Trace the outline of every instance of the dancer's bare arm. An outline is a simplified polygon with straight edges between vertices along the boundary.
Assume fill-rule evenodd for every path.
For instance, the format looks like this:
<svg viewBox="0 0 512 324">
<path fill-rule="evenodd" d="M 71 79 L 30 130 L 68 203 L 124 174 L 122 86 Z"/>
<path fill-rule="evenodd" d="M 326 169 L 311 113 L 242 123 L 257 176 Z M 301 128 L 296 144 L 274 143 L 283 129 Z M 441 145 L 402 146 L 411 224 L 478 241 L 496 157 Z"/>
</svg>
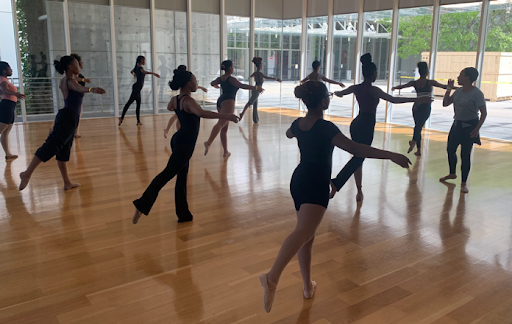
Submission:
<svg viewBox="0 0 512 324">
<path fill-rule="evenodd" d="M 345 88 L 345 85 L 343 83 L 333 80 L 329 79 L 324 76 L 322 76 L 322 80 L 325 82 L 333 84 L 336 84 L 344 88 Z"/>
<path fill-rule="evenodd" d="M 278 82 L 282 82 L 282 80 L 281 79 L 267 76 L 260 72 L 261 73 L 261 77 L 263 77 L 265 79 L 274 80 Z"/>
<path fill-rule="evenodd" d="M 405 84 L 392 87 L 392 91 L 397 90 L 403 89 L 409 87 L 413 87 L 414 85 L 414 81 L 411 81 Z"/>
<path fill-rule="evenodd" d="M 141 66 L 141 72 L 145 74 L 148 74 L 156 76 L 158 78 L 160 78 L 160 75 L 156 73 L 144 70 Z"/>
<path fill-rule="evenodd" d="M 225 119 L 236 123 L 239 121 L 239 117 L 233 114 L 225 113 L 218 113 L 216 112 L 203 110 L 197 103 L 196 101 L 189 97 L 183 104 L 183 108 L 186 112 L 194 114 L 202 118 L 211 119 Z"/>
<path fill-rule="evenodd" d="M 0 93 L 2 93 L 6 95 L 10 95 L 14 96 L 19 99 L 25 99 L 26 96 L 23 94 L 16 92 L 10 91 L 9 88 L 9 83 L 6 81 L 5 81 L 0 84 Z"/>
<path fill-rule="evenodd" d="M 218 89 L 221 87 L 219 85 L 221 80 L 219 76 L 218 78 L 217 78 L 211 82 L 211 86 Z"/>
<path fill-rule="evenodd" d="M 479 122 L 476 128 L 470 133 L 470 137 L 472 138 L 476 138 L 478 135 L 481 127 L 485 121 L 487 116 L 487 110 L 485 105 L 483 105 L 479 107 L 480 113 L 480 117 Z"/>
<path fill-rule="evenodd" d="M 286 132 L 286 136 L 290 139 L 295 137 L 295 136 L 292 132 L 290 127 Z"/>
<path fill-rule="evenodd" d="M 433 101 L 433 99 L 429 96 L 423 96 L 414 98 L 400 97 L 394 97 L 383 91 L 379 88 L 375 86 L 372 86 L 370 93 L 373 97 L 379 98 L 395 104 L 406 103 L 412 102 L 413 103 L 428 103 Z"/>
<path fill-rule="evenodd" d="M 97 94 L 103 94 L 107 91 L 99 87 L 87 87 L 79 85 L 76 79 L 69 79 L 68 84 L 68 88 L 71 90 L 81 93 L 87 93 L 89 92 Z"/>
<path fill-rule="evenodd" d="M 445 93 L 443 100 L 443 107 L 446 107 L 453 103 L 453 95 L 451 95 L 451 89 L 452 91 L 454 84 L 454 80 L 449 78 L 447 90 Z"/>
<path fill-rule="evenodd" d="M 355 89 L 355 86 L 351 86 L 343 90 L 334 92 L 334 96 L 335 95 L 338 97 L 342 97 L 349 94 L 353 93 Z"/>
<path fill-rule="evenodd" d="M 256 90 L 260 92 L 261 93 L 265 90 L 259 86 L 253 86 L 241 83 L 235 78 L 231 77 L 229 81 L 231 84 L 232 85 L 241 89 L 252 90 Z"/>
</svg>

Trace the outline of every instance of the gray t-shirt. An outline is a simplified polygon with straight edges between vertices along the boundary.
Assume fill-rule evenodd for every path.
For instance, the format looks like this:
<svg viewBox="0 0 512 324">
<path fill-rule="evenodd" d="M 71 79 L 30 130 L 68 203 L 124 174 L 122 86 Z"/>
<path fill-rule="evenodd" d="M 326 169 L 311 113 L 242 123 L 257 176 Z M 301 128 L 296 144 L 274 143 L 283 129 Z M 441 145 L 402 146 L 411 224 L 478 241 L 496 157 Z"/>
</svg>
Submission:
<svg viewBox="0 0 512 324">
<path fill-rule="evenodd" d="M 485 106 L 486 104 L 484 95 L 480 89 L 474 87 L 472 90 L 466 93 L 462 91 L 462 88 L 458 88 L 454 93 L 453 97 L 454 113 L 455 113 L 454 118 L 455 120 L 464 121 L 473 120 L 479 118 L 479 106 Z"/>
</svg>

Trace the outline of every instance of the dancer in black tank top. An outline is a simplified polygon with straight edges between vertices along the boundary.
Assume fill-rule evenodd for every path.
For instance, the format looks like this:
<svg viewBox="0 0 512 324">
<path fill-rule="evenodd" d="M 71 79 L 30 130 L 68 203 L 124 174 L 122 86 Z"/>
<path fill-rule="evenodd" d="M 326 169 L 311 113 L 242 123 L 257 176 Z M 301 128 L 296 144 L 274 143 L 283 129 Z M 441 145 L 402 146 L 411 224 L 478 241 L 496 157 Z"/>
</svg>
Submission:
<svg viewBox="0 0 512 324">
<path fill-rule="evenodd" d="M 161 173 L 156 176 L 140 198 L 134 201 L 135 209 L 132 221 L 135 225 L 142 214 L 148 215 L 158 196 L 160 190 L 173 178 L 177 176 L 175 187 L 175 199 L 176 213 L 178 217 L 178 222 L 183 222 L 192 221 L 193 217 L 188 208 L 186 189 L 187 176 L 189 167 L 189 161 L 193 153 L 199 132 L 200 118 L 217 119 L 217 118 L 229 121 L 238 122 L 238 117 L 233 114 L 226 114 L 202 110 L 195 100 L 190 97 L 192 92 L 194 92 L 198 89 L 196 77 L 190 72 L 175 70 L 173 79 L 170 83 L 171 89 L 176 90 L 180 89 L 180 95 L 173 97 L 168 106 L 168 110 L 175 111 L 181 124 L 180 129 L 173 136 L 171 140 L 172 152 L 166 167 Z"/>
<path fill-rule="evenodd" d="M 264 306 L 266 311 L 270 312 L 279 280 L 284 269 L 294 256 L 298 255 L 299 265 L 304 285 L 303 294 L 305 298 L 312 298 L 315 292 L 316 284 L 311 277 L 312 249 L 316 231 L 327 208 L 329 200 L 329 188 L 332 164 L 332 153 L 335 146 L 362 158 L 389 159 L 406 169 L 411 162 L 403 155 L 373 148 L 367 145 L 354 142 L 342 134 L 336 125 L 323 119 L 323 113 L 329 106 L 331 95 L 324 84 L 318 81 L 309 81 L 295 88 L 295 96 L 303 101 L 309 110 L 306 117 L 296 119 L 285 133 L 288 138 L 297 138 L 300 154 L 300 163 L 294 171 L 290 185 L 290 189 L 297 213 L 297 225 L 284 241 L 274 262 L 269 272 L 262 274 L 259 278 L 264 290 Z"/>
<path fill-rule="evenodd" d="M 32 174 L 40 163 L 46 162 L 56 155 L 57 163 L 64 182 L 64 190 L 68 190 L 74 188 L 79 187 L 80 183 L 74 183 L 70 181 L 67 170 L 67 163 L 70 157 L 70 153 L 76 129 L 78 125 L 82 104 L 82 100 L 85 93 L 105 94 L 105 90 L 99 87 L 89 88 L 79 85 L 76 79 L 80 71 L 80 68 L 77 60 L 70 56 L 63 56 L 60 61 L 54 60 L 54 66 L 58 73 L 66 75 L 61 81 L 59 86 L 62 92 L 65 104 L 64 108 L 60 109 L 55 119 L 55 126 L 45 142 L 36 152 L 26 171 L 20 173 L 21 182 L 18 190 L 22 190 L 27 186 Z"/>
<path fill-rule="evenodd" d="M 419 80 L 411 81 L 403 85 L 396 86 L 392 88 L 393 91 L 410 87 L 414 87 L 416 91 L 417 96 L 432 96 L 433 87 L 447 89 L 447 85 L 441 84 L 434 80 L 427 79 L 429 72 L 428 66 L 426 62 L 418 62 L 417 65 L 420 76 Z M 414 149 L 414 145 L 418 149 L 414 154 L 417 156 L 421 156 L 421 133 L 426 121 L 427 121 L 430 116 L 431 110 L 431 102 L 427 103 L 415 103 L 412 109 L 415 126 L 412 140 L 409 143 L 408 154 Z"/>
<path fill-rule="evenodd" d="M 261 72 L 262 68 L 262 57 L 254 57 L 252 61 L 255 64 L 256 70 L 250 77 L 254 77 L 255 81 L 255 85 L 258 87 L 262 87 L 263 83 L 265 79 L 274 80 L 278 82 L 282 82 L 279 78 L 275 78 L 269 77 L 265 75 Z M 253 107 L 253 121 L 256 125 L 259 121 L 259 118 L 257 109 L 258 107 L 258 100 L 260 93 L 258 90 L 251 90 L 251 96 L 240 115 L 241 120 L 247 109 L 252 105 Z"/>
<path fill-rule="evenodd" d="M 224 75 L 211 82 L 212 87 L 216 87 L 220 86 L 222 89 L 222 93 L 217 102 L 217 110 L 222 113 L 233 114 L 235 109 L 235 100 L 238 89 L 256 90 L 260 92 L 260 93 L 264 91 L 260 86 L 252 86 L 240 83 L 237 79 L 231 76 L 233 72 L 233 66 L 230 60 L 222 61 L 221 70 L 225 71 Z M 223 156 L 227 157 L 231 154 L 227 148 L 227 134 L 229 123 L 225 120 L 219 120 L 212 130 L 209 139 L 204 143 L 205 149 L 205 155 L 207 154 L 212 143 L 220 131 L 221 140 L 224 151 Z"/>
<path fill-rule="evenodd" d="M 146 74 L 150 74 L 160 78 L 159 74 L 147 71 L 145 71 L 143 67 L 146 62 L 145 56 L 138 56 L 136 62 L 135 68 L 130 73 L 136 78 L 136 82 L 132 85 L 132 92 L 128 101 L 124 107 L 121 117 L 119 117 L 119 121 L 118 126 L 121 126 L 125 115 L 127 111 L 131 104 L 135 101 L 136 103 L 136 109 L 137 125 L 143 125 L 140 121 L 141 92 L 143 87 Z"/>
</svg>

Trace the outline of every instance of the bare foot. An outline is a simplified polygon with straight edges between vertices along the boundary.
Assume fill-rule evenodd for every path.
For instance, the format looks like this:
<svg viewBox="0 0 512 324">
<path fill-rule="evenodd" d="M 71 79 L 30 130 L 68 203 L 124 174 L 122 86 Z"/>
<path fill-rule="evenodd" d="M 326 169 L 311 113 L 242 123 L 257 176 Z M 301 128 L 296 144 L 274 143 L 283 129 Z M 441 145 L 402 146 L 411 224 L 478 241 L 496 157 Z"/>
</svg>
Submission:
<svg viewBox="0 0 512 324">
<path fill-rule="evenodd" d="M 139 126 L 143 125 L 140 121 L 139 123 L 138 121 L 137 126 Z"/>
<path fill-rule="evenodd" d="M 133 225 L 134 224 L 138 224 L 137 223 L 142 214 L 141 210 L 140 212 L 136 207 L 135 210 L 132 220 Z"/>
<path fill-rule="evenodd" d="M 417 151 L 413 154 L 419 157 L 421 156 L 421 152 L 419 151 Z"/>
<path fill-rule="evenodd" d="M 164 129 L 164 138 L 167 138 L 168 134 L 168 130 L 166 129 Z"/>
<path fill-rule="evenodd" d="M 81 136 L 81 134 L 77 133 L 75 133 L 74 137 L 76 138 L 80 138 Z"/>
<path fill-rule="evenodd" d="M 361 192 L 359 193 L 357 193 L 356 196 L 356 201 L 358 202 L 363 201 L 364 197 L 363 193 Z"/>
<path fill-rule="evenodd" d="M 21 191 L 22 190 L 28 185 L 30 178 L 30 176 L 26 175 L 26 172 L 21 172 L 20 175 L 21 182 L 19 186 L 19 190 Z"/>
<path fill-rule="evenodd" d="M 413 150 L 415 145 L 416 145 L 416 142 L 414 140 L 410 140 L 412 141 L 409 141 L 409 144 L 410 146 L 407 152 L 408 153 L 409 153 Z"/>
<path fill-rule="evenodd" d="M 447 180 L 456 179 L 457 177 L 457 175 L 455 174 L 450 174 L 446 176 L 439 179 L 440 182 L 443 182 Z"/>
<path fill-rule="evenodd" d="M 119 125 L 120 127 L 123 121 L 123 118 L 121 117 L 119 117 L 118 127 Z"/>
<path fill-rule="evenodd" d="M 304 297 L 307 299 L 311 299 L 313 297 L 316 290 L 316 283 L 315 281 L 311 281 L 309 289 L 306 290 L 305 288 L 303 289 Z"/>
<path fill-rule="evenodd" d="M 206 142 L 204 142 L 205 150 L 204 155 L 208 155 L 207 154 L 209 150 L 210 145 Z"/>
<path fill-rule="evenodd" d="M 82 186 L 79 184 L 81 183 L 72 183 L 64 185 L 64 189 L 65 191 L 68 190 Z"/>
<path fill-rule="evenodd" d="M 7 161 L 11 161 L 16 159 L 19 157 L 16 155 L 11 155 L 13 154 L 6 156 L 5 159 Z"/>
<path fill-rule="evenodd" d="M 225 152 L 223 155 L 223 157 L 228 157 L 232 154 L 229 152 Z"/>
<path fill-rule="evenodd" d="M 466 183 L 462 182 L 464 183 L 461 183 L 461 192 L 464 193 L 468 193 L 469 191 L 469 190 Z"/>
</svg>

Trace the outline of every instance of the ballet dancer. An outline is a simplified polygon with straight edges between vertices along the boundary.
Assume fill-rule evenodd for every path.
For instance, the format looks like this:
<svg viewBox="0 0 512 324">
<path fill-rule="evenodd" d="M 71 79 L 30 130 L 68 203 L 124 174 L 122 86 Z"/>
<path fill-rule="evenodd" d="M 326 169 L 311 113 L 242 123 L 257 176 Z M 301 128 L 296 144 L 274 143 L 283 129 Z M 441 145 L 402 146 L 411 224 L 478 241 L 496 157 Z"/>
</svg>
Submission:
<svg viewBox="0 0 512 324">
<path fill-rule="evenodd" d="M 261 72 L 262 68 L 262 57 L 254 57 L 252 61 L 255 64 L 256 70 L 250 77 L 255 77 L 255 86 L 262 87 L 264 80 L 267 79 L 274 80 L 278 82 L 282 81 L 278 78 L 268 77 Z M 253 121 L 256 125 L 259 121 L 258 113 L 257 109 L 258 105 L 258 100 L 260 93 L 258 90 L 251 90 L 251 96 L 240 115 L 241 120 L 247 109 L 252 105 L 253 107 Z"/>
<path fill-rule="evenodd" d="M 395 104 L 412 102 L 415 103 L 428 103 L 432 101 L 431 97 L 404 98 L 391 96 L 372 84 L 376 80 L 377 74 L 377 70 L 376 66 L 372 61 L 371 54 L 367 53 L 360 58 L 364 80 L 361 84 L 351 86 L 344 90 L 333 93 L 339 97 L 354 93 L 359 105 L 359 115 L 351 122 L 350 129 L 351 137 L 355 142 L 364 144 L 371 145 L 374 137 L 374 129 L 376 121 L 376 111 L 380 99 L 386 100 Z M 333 192 L 339 191 L 350 177 L 354 174 L 357 190 L 356 201 L 363 201 L 362 184 L 362 166 L 364 159 L 355 155 L 345 166 L 340 172 L 336 178 L 332 180 Z"/>
<path fill-rule="evenodd" d="M 16 104 L 18 99 L 25 99 L 25 95 L 21 93 L 18 93 L 16 86 L 11 83 L 8 78 L 12 76 L 12 70 L 8 62 L 0 61 L 0 91 L 1 95 L 0 108 L 0 141 L 5 153 L 5 161 L 11 161 L 19 157 L 11 153 L 9 147 L 8 137 L 13 125 L 16 115 Z"/>
<path fill-rule="evenodd" d="M 232 77 L 233 69 L 232 61 L 228 60 L 222 62 L 221 66 L 221 70 L 225 71 L 224 75 L 211 82 L 212 87 L 217 87 L 219 84 L 222 89 L 222 95 L 218 98 L 217 105 L 218 112 L 230 114 L 234 113 L 235 107 L 235 100 L 238 89 L 256 90 L 261 93 L 265 90 L 259 86 L 252 86 L 240 83 L 236 78 Z M 204 143 L 205 149 L 204 156 L 208 153 L 210 146 L 220 131 L 221 140 L 224 152 L 223 156 L 228 158 L 231 154 L 227 148 L 227 133 L 229 124 L 227 120 L 222 119 L 213 127 L 209 139 Z"/>
<path fill-rule="evenodd" d="M 481 145 L 479 136 L 479 132 L 487 116 L 486 104 L 484 95 L 481 90 L 473 85 L 480 74 L 474 67 L 467 67 L 461 71 L 457 79 L 458 84 L 463 87 L 457 89 L 452 96 L 451 91 L 454 86 L 454 80 L 450 79 L 448 82 L 448 87 L 443 100 L 443 106 L 446 107 L 453 103 L 454 109 L 454 120 L 448 136 L 447 145 L 447 150 L 450 174 L 439 179 L 442 182 L 448 180 L 457 178 L 456 172 L 457 158 L 456 152 L 459 145 L 461 146 L 461 169 L 462 175 L 461 188 L 461 192 L 468 193 L 467 180 L 470 171 L 471 163 L 471 153 L 474 143 Z"/>
<path fill-rule="evenodd" d="M 133 224 L 136 224 L 142 214 L 148 215 L 152 207 L 158 196 L 160 190 L 173 178 L 177 176 L 175 187 L 175 208 L 178 219 L 178 222 L 187 222 L 193 220 L 193 216 L 189 210 L 186 197 L 186 188 L 187 176 L 189 168 L 189 161 L 192 156 L 200 129 L 200 118 L 217 119 L 217 118 L 238 123 L 238 117 L 231 113 L 219 113 L 203 110 L 190 95 L 198 89 L 196 77 L 191 72 L 175 70 L 173 79 L 169 84 L 172 90 L 180 90 L 180 94 L 172 98 L 168 105 L 168 109 L 176 112 L 180 121 L 181 125 L 180 129 L 174 134 L 171 140 L 172 153 L 166 167 L 161 173 L 156 176 L 140 198 L 134 201 L 135 211 L 132 220 Z"/>
<path fill-rule="evenodd" d="M 56 156 L 58 166 L 64 182 L 64 190 L 68 190 L 74 188 L 79 187 L 80 183 L 73 183 L 69 178 L 67 170 L 67 163 L 70 157 L 70 152 L 72 145 L 76 128 L 78 125 L 82 104 L 82 100 L 85 93 L 105 94 L 105 90 L 98 87 L 86 87 L 79 85 L 76 79 L 80 71 L 79 63 L 74 57 L 68 56 L 64 56 L 59 60 L 54 60 L 54 67 L 59 74 L 65 74 L 60 83 L 59 87 L 62 92 L 65 104 L 63 108 L 58 111 L 55 120 L 55 126 L 45 142 L 36 152 L 26 171 L 20 173 L 21 182 L 18 190 L 22 190 L 27 186 L 34 171 L 41 163 L 49 160 L 54 156 Z"/>
<path fill-rule="evenodd" d="M 164 138 L 167 138 L 169 132 L 172 125 L 177 121 L 177 129 L 181 128 L 180 127 L 180 124 L 178 120 L 178 118 L 176 114 L 174 114 L 169 120 L 167 126 L 164 130 Z M 179 65 L 177 69 L 179 71 L 187 71 L 187 67 L 184 65 Z M 198 86 L 198 90 L 199 89 L 206 93 L 208 92 L 208 89 L 205 88 L 201 86 Z"/>
<path fill-rule="evenodd" d="M 321 64 L 320 62 L 315 60 L 312 64 L 313 70 L 313 72 L 309 74 L 306 78 L 301 81 L 301 84 L 306 82 L 309 81 L 316 81 L 325 82 L 333 84 L 336 84 L 344 88 L 345 86 L 343 83 L 332 80 L 327 78 L 323 75 L 319 73 Z"/>
<path fill-rule="evenodd" d="M 331 94 L 327 90 L 325 84 L 317 81 L 310 81 L 295 88 L 295 96 L 303 101 L 308 110 L 306 117 L 296 119 L 285 133 L 288 138 L 297 137 L 301 157 L 300 163 L 296 168 L 291 178 L 290 189 L 297 213 L 297 223 L 295 228 L 285 239 L 269 272 L 262 274 L 259 278 L 264 290 L 264 307 L 266 312 L 270 312 L 279 280 L 284 268 L 297 253 L 304 286 L 303 293 L 305 298 L 312 298 L 315 292 L 316 284 L 311 278 L 311 271 L 312 249 L 316 231 L 327 208 L 330 196 L 329 188 L 332 165 L 332 155 L 334 146 L 362 158 L 388 159 L 404 168 L 408 168 L 410 162 L 408 158 L 400 154 L 373 148 L 367 145 L 360 144 L 345 137 L 334 123 L 323 119 L 323 113 L 329 106 Z"/>
<path fill-rule="evenodd" d="M 434 80 L 427 79 L 429 72 L 428 66 L 426 62 L 418 62 L 417 65 L 420 77 L 416 80 L 411 81 L 403 85 L 396 86 L 391 89 L 393 91 L 410 87 L 414 87 L 418 97 L 423 96 L 432 96 L 433 87 L 447 89 L 448 86 L 440 83 Z M 410 153 L 416 145 L 417 150 L 414 154 L 417 156 L 421 156 L 421 139 L 422 141 L 421 133 L 423 128 L 431 113 L 431 102 L 422 104 L 416 103 L 413 105 L 412 112 L 415 124 L 413 136 L 412 140 L 409 143 L 409 148 L 407 153 Z"/>
<path fill-rule="evenodd" d="M 146 63 L 146 60 L 144 56 L 138 56 L 136 60 L 136 64 L 134 68 L 130 73 L 136 78 L 136 82 L 132 85 L 132 92 L 128 101 L 124 107 L 121 118 L 120 116 L 118 126 L 121 126 L 125 115 L 127 111 L 131 104 L 135 101 L 136 103 L 136 109 L 137 125 L 143 125 L 140 121 L 141 92 L 142 88 L 143 88 L 145 76 L 148 74 L 154 75 L 158 78 L 160 78 L 159 74 L 153 72 L 145 71 L 143 67 Z"/>
</svg>

